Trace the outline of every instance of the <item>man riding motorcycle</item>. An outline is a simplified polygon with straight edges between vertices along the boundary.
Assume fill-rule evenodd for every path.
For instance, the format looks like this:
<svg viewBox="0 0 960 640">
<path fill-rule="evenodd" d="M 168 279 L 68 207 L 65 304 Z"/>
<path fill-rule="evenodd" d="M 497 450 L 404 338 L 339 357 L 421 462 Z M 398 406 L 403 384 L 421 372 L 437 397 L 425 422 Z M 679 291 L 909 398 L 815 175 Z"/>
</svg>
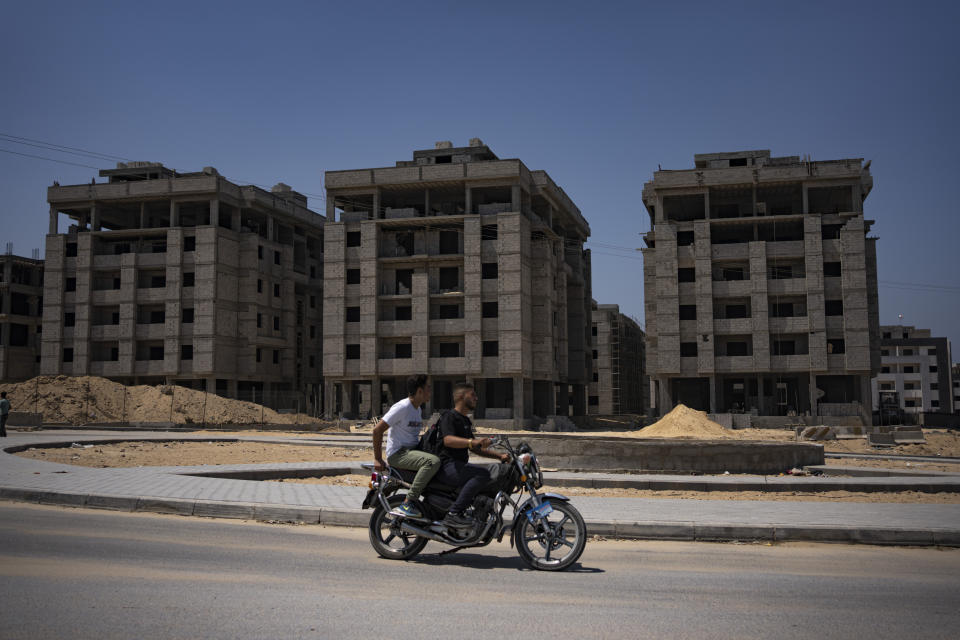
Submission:
<svg viewBox="0 0 960 640">
<path fill-rule="evenodd" d="M 439 435 L 442 440 L 442 445 L 439 451 L 441 466 L 435 477 L 439 482 L 458 487 L 459 492 L 456 500 L 449 510 L 443 522 L 451 527 L 470 527 L 474 522 L 463 514 L 471 504 L 478 493 L 492 480 L 489 471 L 484 467 L 468 463 L 470 450 L 482 456 L 506 462 L 510 459 L 508 454 L 488 449 L 492 442 L 490 438 L 476 439 L 472 430 L 472 422 L 468 416 L 476 407 L 478 399 L 474 386 L 468 383 L 460 383 L 455 386 L 453 392 L 454 410 L 445 412 L 438 423 Z"/>
</svg>

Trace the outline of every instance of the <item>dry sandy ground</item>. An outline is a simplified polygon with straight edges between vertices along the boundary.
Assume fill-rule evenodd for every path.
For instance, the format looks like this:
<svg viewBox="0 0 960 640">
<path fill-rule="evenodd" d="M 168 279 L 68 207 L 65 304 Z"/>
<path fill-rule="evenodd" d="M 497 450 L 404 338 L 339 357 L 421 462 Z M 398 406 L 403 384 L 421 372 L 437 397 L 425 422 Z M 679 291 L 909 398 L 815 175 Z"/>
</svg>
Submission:
<svg viewBox="0 0 960 640">
<path fill-rule="evenodd" d="M 861 467 L 891 469 L 901 469 L 917 471 L 930 471 L 954 473 L 960 474 L 960 463 L 937 463 L 919 462 L 893 459 L 883 460 L 845 459 L 835 458 L 827 458 L 825 464 L 832 467 Z"/>
<path fill-rule="evenodd" d="M 250 442 L 149 442 L 142 441 L 102 445 L 94 445 L 81 448 L 33 448 L 15 455 L 48 461 L 90 467 L 182 466 L 236 464 L 254 464 L 284 462 L 312 462 L 367 461 L 373 458 L 372 449 L 292 445 Z"/>
</svg>

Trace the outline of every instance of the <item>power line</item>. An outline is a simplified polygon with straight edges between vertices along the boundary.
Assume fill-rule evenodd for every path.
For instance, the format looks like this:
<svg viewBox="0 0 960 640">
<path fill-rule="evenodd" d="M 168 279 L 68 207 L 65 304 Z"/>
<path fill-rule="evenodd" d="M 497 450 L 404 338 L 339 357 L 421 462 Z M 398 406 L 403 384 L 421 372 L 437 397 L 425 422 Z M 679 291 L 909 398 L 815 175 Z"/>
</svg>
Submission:
<svg viewBox="0 0 960 640">
<path fill-rule="evenodd" d="M 58 163 L 93 169 L 99 169 L 99 167 L 72 162 L 31 154 L 24 153 L 0 148 L 0 152 L 3 152 L 16 155 L 21 156 L 45 160 Z"/>
<path fill-rule="evenodd" d="M 11 138 L 9 141 L 21 144 L 35 143 L 51 147 L 55 147 L 48 150 L 63 152 L 79 152 L 86 155 L 99 156 L 104 159 L 125 160 L 130 160 L 130 159 L 110 154 L 105 154 L 84 149 L 51 143 L 25 137 L 15 136 L 10 134 L 0 133 L 0 137 Z M 37 146 L 33 144 L 29 146 Z M 60 151 L 62 150 L 70 150 L 68 151 Z"/>
</svg>

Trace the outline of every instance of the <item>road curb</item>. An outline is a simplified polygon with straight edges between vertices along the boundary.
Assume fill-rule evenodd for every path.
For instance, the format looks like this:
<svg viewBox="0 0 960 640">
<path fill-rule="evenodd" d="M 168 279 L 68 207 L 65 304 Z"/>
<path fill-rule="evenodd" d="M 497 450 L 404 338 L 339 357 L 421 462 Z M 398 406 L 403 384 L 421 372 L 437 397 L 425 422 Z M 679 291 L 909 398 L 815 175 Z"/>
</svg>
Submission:
<svg viewBox="0 0 960 640">
<path fill-rule="evenodd" d="M 587 534 L 629 539 L 719 542 L 745 541 L 854 543 L 875 545 L 936 546 L 960 547 L 960 530 L 938 529 L 900 529 L 877 527 L 850 527 L 826 525 L 803 525 L 714 523 L 598 520 L 586 520 Z M 365 528 L 369 520 L 368 512 L 360 509 L 296 506 L 272 504 L 88 494 L 9 488 L 0 487 L 0 499 L 51 505 L 222 518 L 288 522 Z"/>
</svg>

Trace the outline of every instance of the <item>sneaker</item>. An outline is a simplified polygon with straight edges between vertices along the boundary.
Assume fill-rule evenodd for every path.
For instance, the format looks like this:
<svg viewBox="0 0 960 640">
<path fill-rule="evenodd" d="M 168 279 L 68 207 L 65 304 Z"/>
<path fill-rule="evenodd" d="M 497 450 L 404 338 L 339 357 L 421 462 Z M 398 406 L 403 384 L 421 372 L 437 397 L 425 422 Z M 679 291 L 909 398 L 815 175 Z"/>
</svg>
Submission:
<svg viewBox="0 0 960 640">
<path fill-rule="evenodd" d="M 402 517 L 421 518 L 422 514 L 418 508 L 412 503 L 408 501 L 404 501 L 402 504 L 394 508 L 390 512 L 390 514 L 395 516 Z"/>
<path fill-rule="evenodd" d="M 458 528 L 472 526 L 474 521 L 461 513 L 461 514 L 450 512 L 445 517 L 442 524 Z"/>
</svg>

